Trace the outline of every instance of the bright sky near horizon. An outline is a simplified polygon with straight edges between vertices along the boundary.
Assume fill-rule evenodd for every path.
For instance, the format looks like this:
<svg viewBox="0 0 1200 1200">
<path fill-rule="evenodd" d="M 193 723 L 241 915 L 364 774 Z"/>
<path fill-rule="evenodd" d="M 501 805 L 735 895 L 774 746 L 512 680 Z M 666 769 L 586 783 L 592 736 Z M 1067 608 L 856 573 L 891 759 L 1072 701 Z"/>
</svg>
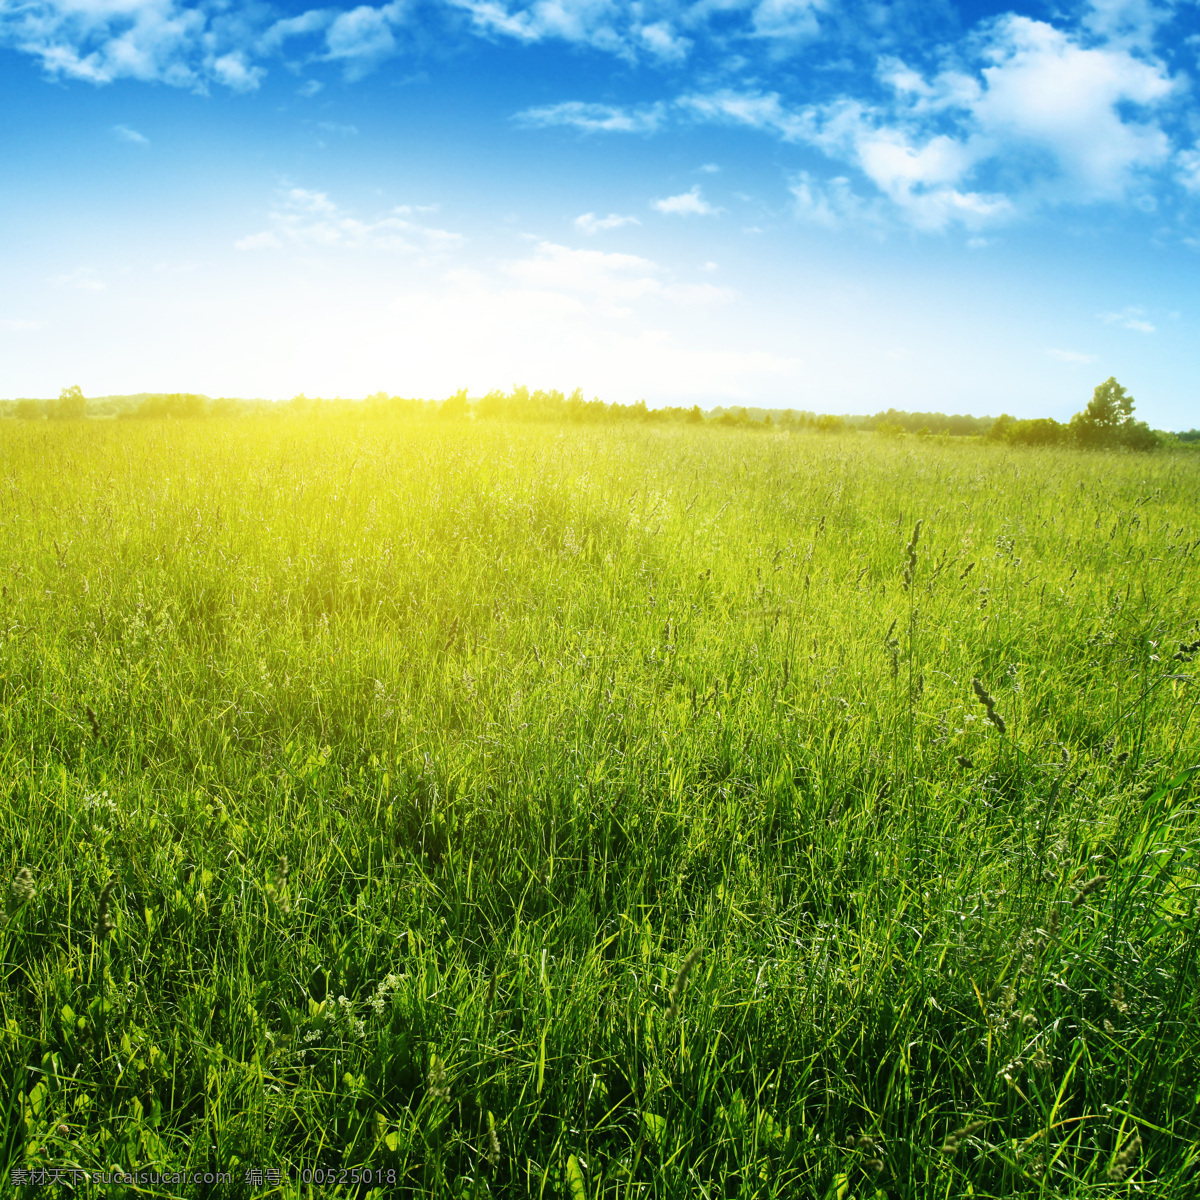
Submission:
<svg viewBox="0 0 1200 1200">
<path fill-rule="evenodd" d="M 1110 374 L 1131 390 L 1140 416 L 1161 429 L 1200 425 L 1200 7 L 1196 0 L 1097 0 L 1057 5 L 923 0 L 413 0 L 321 7 L 256 0 L 0 0 L 0 396 L 50 396 L 72 383 L 89 395 L 163 390 L 244 396 L 482 393 L 514 382 L 652 404 L 748 404 L 850 413 L 896 408 L 1068 418 Z"/>
</svg>

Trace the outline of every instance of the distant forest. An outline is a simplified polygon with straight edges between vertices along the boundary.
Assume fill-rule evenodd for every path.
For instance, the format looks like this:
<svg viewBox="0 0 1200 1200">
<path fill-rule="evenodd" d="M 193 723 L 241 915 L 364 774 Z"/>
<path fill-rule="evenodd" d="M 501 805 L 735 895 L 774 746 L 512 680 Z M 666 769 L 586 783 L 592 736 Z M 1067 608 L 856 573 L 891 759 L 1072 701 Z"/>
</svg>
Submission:
<svg viewBox="0 0 1200 1200">
<path fill-rule="evenodd" d="M 174 420 L 314 417 L 384 419 L 500 419 L 554 423 L 601 423 L 706 424 L 750 430 L 810 431 L 823 434 L 871 433 L 883 438 L 975 438 L 1020 445 L 1066 445 L 1150 450 L 1172 445 L 1200 449 L 1200 429 L 1177 432 L 1153 430 L 1133 417 L 1134 401 L 1112 377 L 1095 388 L 1091 401 L 1066 424 L 1050 418 L 1023 419 L 889 409 L 870 415 L 837 415 L 792 408 L 737 407 L 702 410 L 699 406 L 649 408 L 644 400 L 630 405 L 585 400 L 582 391 L 534 390 L 521 386 L 472 398 L 464 389 L 441 401 L 410 398 L 379 392 L 361 399 L 293 397 L 290 401 L 211 397 L 193 393 L 145 393 L 86 398 L 77 386 L 64 389 L 57 399 L 22 398 L 0 402 L 0 417 L 25 421 L 94 419 L 137 420 Z"/>
</svg>

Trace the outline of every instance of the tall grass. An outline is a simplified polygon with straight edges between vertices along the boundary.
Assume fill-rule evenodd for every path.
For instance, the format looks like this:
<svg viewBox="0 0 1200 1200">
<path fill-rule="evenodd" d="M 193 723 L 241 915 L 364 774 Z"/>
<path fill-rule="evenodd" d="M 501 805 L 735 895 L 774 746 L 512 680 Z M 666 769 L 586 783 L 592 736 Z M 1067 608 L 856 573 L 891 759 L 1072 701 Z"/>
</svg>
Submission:
<svg viewBox="0 0 1200 1200">
<path fill-rule="evenodd" d="M 308 1195 L 303 1170 L 337 1171 L 321 1196 L 370 1191 L 343 1170 L 389 1171 L 378 1194 L 871 1197 L 1195 1195 L 1200 1128 L 1196 806 L 1200 465 L 1190 461 L 689 428 L 552 430 L 515 425 L 312 422 L 0 427 L 0 800 L 6 921 L 0 929 L 0 1191 L 18 1168 L 233 1171 L 230 1185 L 146 1184 L 137 1195 Z M 280 1170 L 280 1183 L 251 1187 L 249 1168 Z M 92 1184 L 94 1195 L 131 1195 L 125 1184 Z"/>
</svg>

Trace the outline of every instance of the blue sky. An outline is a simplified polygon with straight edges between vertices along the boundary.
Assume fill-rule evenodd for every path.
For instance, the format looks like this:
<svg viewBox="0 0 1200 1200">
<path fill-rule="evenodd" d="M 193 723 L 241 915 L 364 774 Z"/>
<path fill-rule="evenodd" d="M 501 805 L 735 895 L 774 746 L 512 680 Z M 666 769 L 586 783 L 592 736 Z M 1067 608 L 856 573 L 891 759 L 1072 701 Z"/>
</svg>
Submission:
<svg viewBox="0 0 1200 1200">
<path fill-rule="evenodd" d="M 394 4 L 319 7 L 240 0 L 0 0 L 0 396 L 49 395 L 76 382 L 90 395 L 155 389 L 256 396 L 477 393 L 521 382 L 627 402 L 761 405 L 859 413 L 888 407 L 1067 418 L 1109 374 L 1131 389 L 1141 415 L 1160 428 L 1200 426 L 1200 4 L 1118 0 L 1063 5 L 842 0 L 660 0 L 398 0 Z"/>
</svg>

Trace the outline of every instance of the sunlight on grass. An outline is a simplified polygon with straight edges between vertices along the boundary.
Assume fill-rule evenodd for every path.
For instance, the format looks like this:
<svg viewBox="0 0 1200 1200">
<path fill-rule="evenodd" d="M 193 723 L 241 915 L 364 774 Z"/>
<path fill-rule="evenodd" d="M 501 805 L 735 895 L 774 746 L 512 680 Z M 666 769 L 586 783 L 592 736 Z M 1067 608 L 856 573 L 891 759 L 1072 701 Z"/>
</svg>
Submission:
<svg viewBox="0 0 1200 1200">
<path fill-rule="evenodd" d="M 555 429 L 504 422 L 247 422 L 0 424 L 0 798 L 8 904 L 0 936 L 0 1075 L 6 1107 L 0 1169 L 232 1171 L 226 1190 L 148 1186 L 143 1195 L 307 1195 L 302 1171 L 333 1171 L 320 1195 L 434 1195 L 873 1197 L 1195 1195 L 1198 1128 L 1196 704 L 1200 466 L 1193 456 L 1142 457 L 703 427 Z M 288 1180 L 254 1192 L 244 1172 L 265 1166 Z"/>
</svg>

